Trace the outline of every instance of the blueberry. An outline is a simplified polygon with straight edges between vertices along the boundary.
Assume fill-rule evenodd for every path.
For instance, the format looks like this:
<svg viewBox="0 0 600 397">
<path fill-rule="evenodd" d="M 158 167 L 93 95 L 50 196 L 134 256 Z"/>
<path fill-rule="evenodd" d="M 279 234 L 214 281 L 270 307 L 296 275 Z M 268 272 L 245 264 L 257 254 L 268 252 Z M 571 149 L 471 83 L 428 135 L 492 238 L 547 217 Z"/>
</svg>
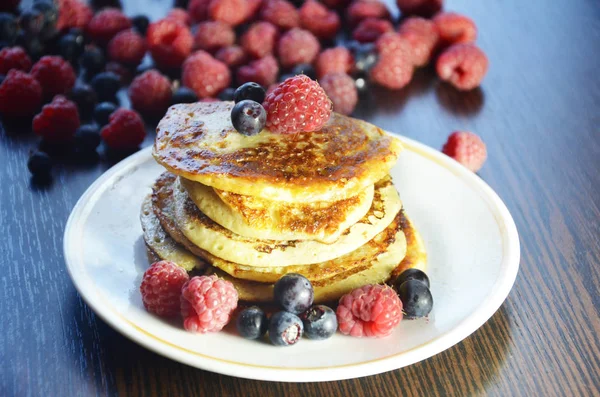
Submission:
<svg viewBox="0 0 600 397">
<path fill-rule="evenodd" d="M 283 82 L 289 78 L 291 78 L 295 76 L 296 75 L 290 74 L 282 74 L 279 79 L 278 81 L 281 83 L 282 82 Z"/>
<path fill-rule="evenodd" d="M 324 305 L 316 305 L 300 315 L 303 322 L 305 335 L 311 339 L 318 340 L 328 339 L 330 337 L 337 331 L 337 320 L 336 313 L 330 308 Z"/>
<path fill-rule="evenodd" d="M 32 175 L 49 175 L 52 168 L 52 161 L 50 157 L 45 153 L 40 151 L 36 151 L 31 154 L 27 162 L 27 166 L 29 170 Z"/>
<path fill-rule="evenodd" d="M 109 118 L 112 113 L 117 110 L 117 106 L 110 102 L 103 102 L 96 105 L 93 116 L 94 120 L 99 126 L 101 128 L 109 123 Z"/>
<path fill-rule="evenodd" d="M 42 57 L 46 52 L 46 48 L 43 42 L 36 36 L 28 36 L 22 32 L 18 37 L 16 44 L 24 48 L 30 57 L 35 61 Z"/>
<path fill-rule="evenodd" d="M 224 101 L 231 101 L 234 99 L 234 95 L 235 91 L 233 88 L 229 87 L 221 91 L 217 96 L 219 100 Z"/>
<path fill-rule="evenodd" d="M 414 279 L 423 282 L 429 289 L 430 285 L 430 281 L 427 275 L 422 271 L 418 269 L 414 268 L 409 268 L 401 273 L 394 282 L 394 286 L 399 287 L 396 290 L 406 281 Z"/>
<path fill-rule="evenodd" d="M 26 35 L 31 36 L 36 36 L 40 34 L 44 28 L 45 22 L 44 15 L 41 13 L 33 9 L 29 9 L 24 11 L 20 16 L 19 20 L 19 24 L 22 30 Z"/>
<path fill-rule="evenodd" d="M 266 123 L 266 112 L 262 105 L 257 102 L 250 100 L 243 100 L 235 105 L 232 110 L 231 113 L 232 124 L 237 131 L 244 135 L 255 135 L 262 131 Z"/>
<path fill-rule="evenodd" d="M 116 95 L 119 89 L 120 89 L 121 81 L 120 77 L 116 74 L 112 72 L 103 72 L 96 75 L 91 81 L 91 85 L 96 92 L 97 96 L 100 101 L 113 101 L 116 99 Z"/>
<path fill-rule="evenodd" d="M 87 47 L 80 59 L 82 65 L 90 77 L 100 72 L 105 69 L 106 63 L 106 59 L 103 53 L 99 48 L 95 47 Z"/>
<path fill-rule="evenodd" d="M 4 74 L 0 74 L 0 86 L 6 77 Z"/>
<path fill-rule="evenodd" d="M 193 103 L 198 101 L 198 97 L 194 91 L 189 88 L 185 87 L 180 87 L 174 93 L 171 100 L 171 104 L 188 103 Z"/>
<path fill-rule="evenodd" d="M 260 85 L 251 81 L 240 86 L 235 90 L 233 95 L 233 99 L 236 103 L 240 102 L 244 100 L 251 100 L 256 102 L 260 104 L 264 101 L 265 97 L 265 89 Z"/>
<path fill-rule="evenodd" d="M 374 44 L 361 44 L 353 46 L 354 66 L 354 70 L 367 73 L 378 61 L 378 56 Z"/>
<path fill-rule="evenodd" d="M 292 70 L 292 75 L 298 75 L 303 74 L 312 79 L 315 80 L 317 76 L 316 77 L 316 72 L 312 65 L 308 64 L 300 64 L 295 66 Z"/>
<path fill-rule="evenodd" d="M 132 18 L 131 21 L 135 29 L 143 36 L 145 36 L 148 27 L 150 22 L 148 17 L 144 15 L 139 15 Z"/>
<path fill-rule="evenodd" d="M 398 289 L 398 294 L 403 305 L 403 311 L 405 314 L 405 318 L 411 319 L 423 317 L 429 314 L 433 306 L 433 299 L 429 288 L 422 282 L 415 279 L 414 279 L 403 282 Z"/>
<path fill-rule="evenodd" d="M 12 14 L 8 13 L 0 12 L 0 41 L 4 41 L 10 44 L 14 43 L 17 38 L 19 32 L 19 28 L 17 20 Z"/>
<path fill-rule="evenodd" d="M 80 117 L 85 120 L 89 119 L 93 114 L 97 101 L 97 96 L 95 92 L 92 87 L 86 84 L 79 84 L 74 87 L 70 94 L 71 100 L 76 103 L 79 111 Z"/>
<path fill-rule="evenodd" d="M 263 336 L 268 329 L 268 320 L 266 315 L 263 310 L 256 306 L 253 306 L 242 311 L 239 315 L 236 321 L 237 329 L 241 336 L 247 339 L 257 339 Z"/>
<path fill-rule="evenodd" d="M 101 141 L 99 129 L 97 126 L 90 124 L 82 125 L 77 129 L 75 135 L 75 139 L 76 147 L 80 150 L 84 152 L 88 152 L 95 151 Z"/>
<path fill-rule="evenodd" d="M 32 10 L 39 12 L 43 16 L 44 20 L 44 25 L 38 37 L 42 40 L 46 40 L 56 34 L 56 25 L 58 18 L 58 10 L 53 1 L 51 0 L 38 0 L 33 5 Z"/>
<path fill-rule="evenodd" d="M 77 36 L 70 34 L 65 34 L 59 39 L 58 44 L 58 54 L 71 63 L 74 64 L 79 57 L 83 54 L 84 50 L 84 41 L 83 36 Z"/>
<path fill-rule="evenodd" d="M 314 293 L 313 288 L 309 280 L 300 274 L 290 273 L 280 278 L 274 285 L 274 299 L 282 309 L 292 313 L 299 314 L 309 309 L 313 302 L 314 298 Z"/>
<path fill-rule="evenodd" d="M 279 346 L 287 346 L 292 345 L 299 341 L 302 336 L 304 327 L 300 318 L 294 314 L 283 311 L 275 314 L 270 318 L 269 325 L 269 338 L 272 344 Z"/>
</svg>

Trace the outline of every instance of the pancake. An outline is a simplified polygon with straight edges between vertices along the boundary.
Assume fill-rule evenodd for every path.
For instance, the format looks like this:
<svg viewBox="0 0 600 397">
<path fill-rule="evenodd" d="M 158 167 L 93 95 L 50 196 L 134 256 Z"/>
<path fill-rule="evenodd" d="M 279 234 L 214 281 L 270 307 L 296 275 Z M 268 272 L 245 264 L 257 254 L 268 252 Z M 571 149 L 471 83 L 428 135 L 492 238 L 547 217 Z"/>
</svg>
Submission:
<svg viewBox="0 0 600 397">
<path fill-rule="evenodd" d="M 253 196 L 242 195 L 212 188 L 202 184 L 182 178 L 179 180 L 197 207 L 213 221 L 239 235 L 250 238 L 259 239 L 284 240 L 315 240 L 326 244 L 335 242 L 345 230 L 357 222 L 364 216 L 371 206 L 374 190 L 373 186 L 369 186 L 357 195 L 347 199 L 330 202 L 294 203 L 279 201 L 268 200 Z"/>
<path fill-rule="evenodd" d="M 265 129 L 256 135 L 246 136 L 239 133 L 233 128 L 230 115 L 234 102 L 215 102 L 209 103 L 180 104 L 172 106 L 158 125 L 153 154 L 156 160 L 172 173 L 217 189 L 270 200 L 296 202 L 335 201 L 356 196 L 366 188 L 387 175 L 402 148 L 400 141 L 372 124 L 335 113 L 319 131 L 289 135 L 274 134 Z"/>
<path fill-rule="evenodd" d="M 176 183 L 173 192 L 175 207 L 175 219 L 178 229 L 196 246 L 219 258 L 242 265 L 258 267 L 284 267 L 296 265 L 308 265 L 327 261 L 346 254 L 365 244 L 389 225 L 401 209 L 401 201 L 389 176 L 376 183 L 374 196 L 371 207 L 362 219 L 351 227 L 332 245 L 309 240 L 264 240 L 252 239 L 238 235 L 221 226 L 200 211 L 180 184 Z"/>
</svg>

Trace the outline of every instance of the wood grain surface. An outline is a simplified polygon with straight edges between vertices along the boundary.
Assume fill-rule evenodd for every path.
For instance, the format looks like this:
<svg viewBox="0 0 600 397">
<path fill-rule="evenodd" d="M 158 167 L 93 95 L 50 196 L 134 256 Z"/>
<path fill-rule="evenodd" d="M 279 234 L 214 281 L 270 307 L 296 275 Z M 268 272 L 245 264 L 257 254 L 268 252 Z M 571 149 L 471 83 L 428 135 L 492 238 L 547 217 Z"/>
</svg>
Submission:
<svg viewBox="0 0 600 397">
<path fill-rule="evenodd" d="M 355 115 L 439 149 L 452 129 L 477 131 L 488 145 L 489 159 L 479 175 L 503 198 L 514 217 L 520 234 L 522 247 L 521 269 L 514 288 L 500 310 L 481 328 L 459 344 L 434 357 L 402 369 L 375 376 L 338 382 L 291 384 L 244 380 L 195 369 L 155 354 L 126 339 L 104 323 L 82 302 L 67 274 L 61 247 L 66 220 L 78 197 L 115 159 L 79 162 L 66 158 L 56 167 L 52 184 L 32 182 L 26 168 L 27 153 L 38 144 L 36 138 L 22 129 L 0 132 L 0 396 L 82 396 L 105 395 L 152 396 L 425 396 L 596 396 L 600 395 L 600 4 L 595 0 L 495 0 L 483 1 L 447 0 L 446 8 L 467 14 L 475 20 L 480 32 L 478 43 L 489 56 L 491 69 L 480 90 L 462 94 L 438 82 L 432 69 L 420 70 L 408 88 L 394 93 L 379 91 L 363 103 Z M 164 1 L 126 0 L 125 11 L 131 15 L 141 11 L 158 17 L 171 5 Z"/>
</svg>

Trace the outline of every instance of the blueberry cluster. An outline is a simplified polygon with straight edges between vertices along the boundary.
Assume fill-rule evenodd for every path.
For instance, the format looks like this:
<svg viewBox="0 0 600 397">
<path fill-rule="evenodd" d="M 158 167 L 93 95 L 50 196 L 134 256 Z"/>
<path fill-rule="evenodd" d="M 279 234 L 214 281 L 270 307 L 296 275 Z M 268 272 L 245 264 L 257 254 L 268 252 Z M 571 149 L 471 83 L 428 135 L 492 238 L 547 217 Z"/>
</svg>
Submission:
<svg viewBox="0 0 600 397">
<path fill-rule="evenodd" d="M 430 283 L 428 276 L 422 271 L 418 269 L 411 268 L 404 271 L 400 275 L 394 282 L 394 288 L 398 294 L 403 305 L 404 318 L 409 319 L 414 319 L 426 316 L 431 312 L 433 305 L 433 300 L 432 295 L 429 289 Z"/>
</svg>

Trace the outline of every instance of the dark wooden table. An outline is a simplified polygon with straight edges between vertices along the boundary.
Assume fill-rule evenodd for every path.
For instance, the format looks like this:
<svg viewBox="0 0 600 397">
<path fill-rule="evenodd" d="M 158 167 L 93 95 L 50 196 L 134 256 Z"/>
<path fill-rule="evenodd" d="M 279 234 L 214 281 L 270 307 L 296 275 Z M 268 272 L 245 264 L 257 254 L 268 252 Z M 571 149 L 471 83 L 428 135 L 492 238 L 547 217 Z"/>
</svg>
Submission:
<svg viewBox="0 0 600 397">
<path fill-rule="evenodd" d="M 479 175 L 499 193 L 513 214 L 521 237 L 522 251 L 521 269 L 514 288 L 500 310 L 480 329 L 455 347 L 410 367 L 375 376 L 347 381 L 306 384 L 272 383 L 239 379 L 203 371 L 169 360 L 140 347 L 111 329 L 82 302 L 67 274 L 62 253 L 62 240 L 66 219 L 80 195 L 110 164 L 110 160 L 81 166 L 67 161 L 57 167 L 50 186 L 31 182 L 26 166 L 27 152 L 37 144 L 32 134 L 11 135 L 0 131 L 0 396 L 175 395 L 305 396 L 312 395 L 367 396 L 476 395 L 511 396 L 600 396 L 600 2 L 580 0 L 480 1 L 448 0 L 446 8 L 466 13 L 477 22 L 480 32 L 478 42 L 488 55 L 492 66 L 481 90 L 461 94 L 437 81 L 431 69 L 421 70 L 407 89 L 391 94 L 379 94 L 357 111 L 358 116 L 438 148 L 454 128 L 476 131 L 488 144 L 489 160 Z M 154 15 L 163 14 L 170 4 L 138 0 L 126 3 L 126 11 L 133 15 L 140 3 Z"/>
</svg>

